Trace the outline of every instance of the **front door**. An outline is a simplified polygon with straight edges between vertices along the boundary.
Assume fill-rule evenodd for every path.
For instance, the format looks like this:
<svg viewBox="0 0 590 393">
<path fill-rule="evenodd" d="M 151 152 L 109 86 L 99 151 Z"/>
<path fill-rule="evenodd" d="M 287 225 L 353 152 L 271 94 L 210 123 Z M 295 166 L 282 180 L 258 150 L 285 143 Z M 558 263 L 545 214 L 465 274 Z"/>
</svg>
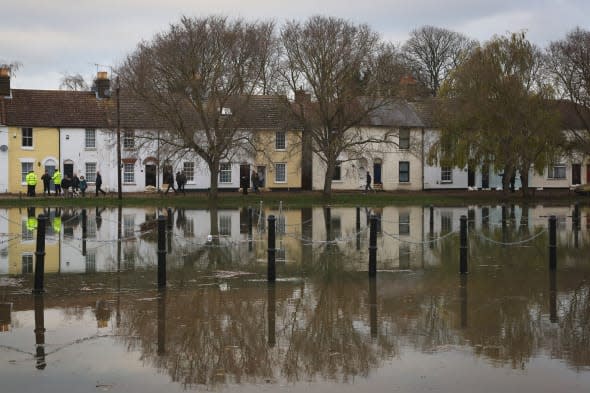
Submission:
<svg viewBox="0 0 590 393">
<path fill-rule="evenodd" d="M 243 188 L 250 188 L 250 165 L 248 164 L 241 164 L 240 167 L 240 187 Z"/>
<path fill-rule="evenodd" d="M 145 166 L 145 186 L 151 186 L 156 187 L 157 181 L 157 170 L 156 165 L 152 164 L 148 164 L 146 165 Z"/>
<path fill-rule="evenodd" d="M 482 168 L 482 189 L 488 189 L 489 187 L 489 169 L 488 165 L 484 165 Z"/>
<path fill-rule="evenodd" d="M 64 175 L 66 175 L 70 177 L 71 178 L 73 178 L 73 163 L 64 163 Z"/>
<path fill-rule="evenodd" d="M 473 169 L 469 168 L 468 171 L 468 187 L 475 187 L 475 172 Z"/>
<path fill-rule="evenodd" d="M 382 184 L 382 167 L 381 163 L 375 163 L 374 166 L 373 183 L 376 184 Z"/>
<path fill-rule="evenodd" d="M 45 169 L 49 175 L 51 177 L 52 177 L 55 171 L 55 165 L 51 164 L 52 165 L 45 165 Z M 53 181 L 50 181 L 50 189 L 53 193 L 55 190 L 55 186 Z"/>
<path fill-rule="evenodd" d="M 581 184 L 581 164 L 572 164 L 572 184 Z"/>
</svg>

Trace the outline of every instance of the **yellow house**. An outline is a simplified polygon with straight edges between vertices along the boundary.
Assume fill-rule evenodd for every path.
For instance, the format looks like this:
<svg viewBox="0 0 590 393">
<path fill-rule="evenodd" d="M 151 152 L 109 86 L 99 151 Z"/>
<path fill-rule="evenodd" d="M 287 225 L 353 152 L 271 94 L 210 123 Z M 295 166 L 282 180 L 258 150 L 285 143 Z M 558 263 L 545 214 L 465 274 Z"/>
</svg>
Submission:
<svg viewBox="0 0 590 393">
<path fill-rule="evenodd" d="M 257 152 L 254 165 L 259 175 L 264 175 L 264 188 L 271 189 L 300 189 L 302 185 L 302 175 L 301 132 L 296 130 L 261 130 L 257 131 L 256 138 Z"/>
<path fill-rule="evenodd" d="M 38 224 L 37 217 L 42 213 L 41 209 L 37 209 L 33 208 L 21 209 L 14 208 L 8 210 L 9 221 L 9 233 L 14 234 L 21 234 L 20 241 L 8 248 L 8 273 L 11 275 L 17 275 L 30 273 L 34 273 L 35 262 L 36 240 Z M 51 236 L 51 227 L 48 234 L 46 233 L 44 273 L 55 273 L 59 271 L 60 249 L 60 242 L 56 236 Z"/>
</svg>

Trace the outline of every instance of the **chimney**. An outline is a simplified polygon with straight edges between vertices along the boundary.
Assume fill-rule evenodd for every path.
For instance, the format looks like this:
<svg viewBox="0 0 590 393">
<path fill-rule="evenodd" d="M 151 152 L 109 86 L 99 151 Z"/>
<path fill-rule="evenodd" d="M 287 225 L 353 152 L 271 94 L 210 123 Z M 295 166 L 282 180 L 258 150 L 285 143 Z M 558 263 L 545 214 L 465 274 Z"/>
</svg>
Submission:
<svg viewBox="0 0 590 393">
<path fill-rule="evenodd" d="M 97 72 L 97 76 L 95 80 L 95 85 L 96 93 L 98 98 L 110 98 L 110 80 L 108 79 L 108 75 L 106 71 L 101 71 Z"/>
<path fill-rule="evenodd" d="M 10 96 L 11 92 L 10 85 L 10 68 L 9 68 L 5 66 L 1 66 L 3 67 L 0 67 L 0 96 Z"/>
<path fill-rule="evenodd" d="M 295 103 L 300 104 L 310 103 L 311 101 L 311 95 L 301 88 L 295 91 Z"/>
</svg>

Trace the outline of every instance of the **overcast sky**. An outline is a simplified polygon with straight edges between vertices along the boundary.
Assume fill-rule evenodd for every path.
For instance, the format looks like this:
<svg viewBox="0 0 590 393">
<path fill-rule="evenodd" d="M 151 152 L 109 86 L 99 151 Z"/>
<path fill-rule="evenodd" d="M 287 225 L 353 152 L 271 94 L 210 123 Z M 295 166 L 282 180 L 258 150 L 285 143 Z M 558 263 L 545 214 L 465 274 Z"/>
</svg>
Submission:
<svg viewBox="0 0 590 393">
<path fill-rule="evenodd" d="M 362 0 L 358 1 L 312 0 L 281 1 L 277 0 L 106 0 L 99 1 L 79 0 L 17 0 L 2 2 L 0 24 L 0 63 L 16 61 L 23 64 L 11 81 L 12 88 L 43 89 L 58 89 L 63 74 L 81 74 L 89 83 L 97 72 L 119 64 L 141 40 L 150 40 L 156 33 L 167 29 L 169 24 L 177 22 L 182 15 L 193 16 L 223 15 L 251 19 L 274 19 L 280 27 L 283 21 L 291 19 L 302 20 L 312 15 L 338 16 L 359 23 L 366 23 L 381 34 L 383 38 L 401 44 L 406 40 L 411 30 L 427 24 L 451 29 L 483 42 L 495 35 L 526 29 L 530 40 L 541 46 L 560 38 L 577 26 L 590 30 L 590 0 Z"/>
</svg>

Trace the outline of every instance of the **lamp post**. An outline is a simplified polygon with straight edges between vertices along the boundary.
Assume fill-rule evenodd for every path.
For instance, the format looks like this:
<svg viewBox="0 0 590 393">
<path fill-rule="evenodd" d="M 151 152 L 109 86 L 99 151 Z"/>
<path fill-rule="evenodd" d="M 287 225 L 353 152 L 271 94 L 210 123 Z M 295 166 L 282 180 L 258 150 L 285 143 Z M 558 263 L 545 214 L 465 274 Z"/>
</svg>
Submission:
<svg viewBox="0 0 590 393">
<path fill-rule="evenodd" d="M 115 83 L 117 83 L 116 92 L 116 100 L 117 134 L 117 173 L 118 195 L 118 199 L 122 201 L 122 189 L 121 166 L 121 141 L 120 118 L 120 83 L 118 75 Z"/>
</svg>

